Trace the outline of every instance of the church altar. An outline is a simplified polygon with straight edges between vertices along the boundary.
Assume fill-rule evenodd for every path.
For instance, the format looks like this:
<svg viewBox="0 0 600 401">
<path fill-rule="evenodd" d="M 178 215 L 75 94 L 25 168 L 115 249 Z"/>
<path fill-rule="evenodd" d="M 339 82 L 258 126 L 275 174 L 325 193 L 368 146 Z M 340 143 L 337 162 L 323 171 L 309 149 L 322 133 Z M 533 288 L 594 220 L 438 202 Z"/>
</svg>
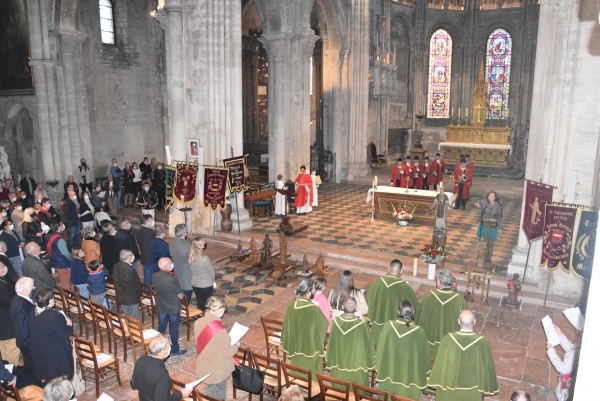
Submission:
<svg viewBox="0 0 600 401">
<path fill-rule="evenodd" d="M 431 190 L 420 190 L 408 189 L 408 194 L 406 188 L 402 188 L 387 186 L 378 186 L 377 189 L 370 188 L 367 195 L 366 202 L 370 203 L 374 201 L 374 218 L 382 220 L 395 220 L 392 216 L 394 210 L 392 206 L 397 209 L 401 208 L 406 200 L 407 205 L 413 209 L 414 219 L 409 222 L 415 224 L 433 226 L 435 223 L 435 214 L 430 215 L 429 211 L 438 192 Z M 450 206 L 454 200 L 454 194 L 450 192 L 444 192 L 448 197 Z"/>
</svg>

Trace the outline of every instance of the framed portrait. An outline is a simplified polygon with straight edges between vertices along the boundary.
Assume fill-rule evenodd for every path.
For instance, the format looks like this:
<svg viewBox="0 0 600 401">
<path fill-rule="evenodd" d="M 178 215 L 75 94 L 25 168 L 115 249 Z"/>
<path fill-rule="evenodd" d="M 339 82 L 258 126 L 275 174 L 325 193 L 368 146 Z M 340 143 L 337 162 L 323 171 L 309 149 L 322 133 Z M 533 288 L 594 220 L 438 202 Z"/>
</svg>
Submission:
<svg viewBox="0 0 600 401">
<path fill-rule="evenodd" d="M 198 159 L 199 157 L 201 146 L 200 148 L 200 143 L 199 139 L 188 139 L 188 143 L 187 154 L 189 158 Z"/>
</svg>

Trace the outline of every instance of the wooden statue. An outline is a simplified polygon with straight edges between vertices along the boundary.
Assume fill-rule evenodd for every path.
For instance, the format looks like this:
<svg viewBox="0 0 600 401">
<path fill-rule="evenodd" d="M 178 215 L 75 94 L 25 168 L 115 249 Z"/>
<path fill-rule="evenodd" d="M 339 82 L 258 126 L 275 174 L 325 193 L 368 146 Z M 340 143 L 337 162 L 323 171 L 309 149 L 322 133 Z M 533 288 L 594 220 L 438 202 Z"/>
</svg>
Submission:
<svg viewBox="0 0 600 401">
<path fill-rule="evenodd" d="M 443 186 L 440 184 L 439 192 L 436 196 L 433 204 L 430 210 L 430 215 L 435 212 L 436 216 L 434 231 L 446 232 L 446 216 L 450 209 L 450 204 L 448 196 L 444 194 Z"/>
<path fill-rule="evenodd" d="M 250 244 L 251 256 L 251 257 L 255 257 L 258 258 L 258 252 L 256 246 L 256 242 L 254 238 L 251 238 Z"/>
<path fill-rule="evenodd" d="M 242 244 L 242 240 L 240 239 L 238 240 L 237 253 L 239 255 L 241 255 L 243 251 Z"/>
<path fill-rule="evenodd" d="M 283 231 L 280 231 L 279 236 L 280 241 L 279 248 L 280 252 L 279 253 L 279 258 L 280 264 L 285 264 L 287 260 L 287 239 Z"/>
<path fill-rule="evenodd" d="M 307 256 L 308 255 L 304 254 L 303 261 L 302 265 L 301 270 L 304 274 L 308 274 L 310 272 L 309 269 L 308 261 Z"/>
<path fill-rule="evenodd" d="M 503 297 L 501 301 L 501 305 L 514 308 L 520 308 L 522 301 L 519 297 L 519 293 L 522 289 L 521 281 L 519 279 L 519 274 L 515 273 L 512 278 L 507 283 L 507 287 L 510 293 L 505 297 Z"/>
<path fill-rule="evenodd" d="M 265 234 L 265 237 L 263 241 L 263 246 L 261 252 L 261 257 L 260 261 L 261 265 L 265 266 L 273 264 L 272 263 L 272 251 L 273 243 L 271 239 L 270 241 L 269 234 Z"/>
<path fill-rule="evenodd" d="M 324 272 L 325 264 L 324 258 L 322 254 L 320 254 L 316 261 L 315 266 L 315 274 L 320 276 L 324 276 Z"/>
</svg>

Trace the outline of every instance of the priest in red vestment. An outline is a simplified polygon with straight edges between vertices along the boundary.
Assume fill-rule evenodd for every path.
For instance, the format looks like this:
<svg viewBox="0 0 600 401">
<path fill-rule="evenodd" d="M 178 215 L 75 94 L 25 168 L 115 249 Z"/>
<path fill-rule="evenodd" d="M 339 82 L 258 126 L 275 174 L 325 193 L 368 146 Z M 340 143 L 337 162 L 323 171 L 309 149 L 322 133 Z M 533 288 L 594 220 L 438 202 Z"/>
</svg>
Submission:
<svg viewBox="0 0 600 401">
<path fill-rule="evenodd" d="M 454 186 L 455 200 L 455 209 L 459 209 L 461 205 L 463 210 L 465 209 L 466 203 L 469 196 L 469 191 L 470 183 L 472 179 L 472 174 L 470 170 L 466 166 L 466 160 L 462 157 L 459 162 L 459 165 L 455 168 L 453 176 Z"/>
<path fill-rule="evenodd" d="M 402 164 L 402 158 L 398 158 L 397 161 L 396 165 L 392 168 L 391 179 L 391 186 L 396 187 L 400 187 L 401 185 L 401 180 L 402 172 L 401 174 Z"/>
<path fill-rule="evenodd" d="M 402 165 L 402 170 L 401 175 L 402 173 L 401 188 L 412 188 L 414 185 L 414 179 L 413 175 L 414 171 L 414 165 L 413 167 L 411 156 L 406 156 L 406 163 Z"/>
<path fill-rule="evenodd" d="M 311 175 L 306 171 L 306 167 L 304 165 L 300 167 L 300 173 L 295 181 L 296 187 L 296 195 L 294 203 L 297 209 L 296 214 L 304 214 L 308 213 L 312 211 L 312 206 L 313 196 L 312 189 L 313 183 Z"/>
<path fill-rule="evenodd" d="M 440 153 L 436 153 L 436 157 L 433 162 L 430 166 L 430 171 L 434 179 L 433 185 L 435 190 L 437 191 L 438 185 L 443 182 L 443 176 L 447 170 L 445 161 L 441 159 Z"/>
</svg>

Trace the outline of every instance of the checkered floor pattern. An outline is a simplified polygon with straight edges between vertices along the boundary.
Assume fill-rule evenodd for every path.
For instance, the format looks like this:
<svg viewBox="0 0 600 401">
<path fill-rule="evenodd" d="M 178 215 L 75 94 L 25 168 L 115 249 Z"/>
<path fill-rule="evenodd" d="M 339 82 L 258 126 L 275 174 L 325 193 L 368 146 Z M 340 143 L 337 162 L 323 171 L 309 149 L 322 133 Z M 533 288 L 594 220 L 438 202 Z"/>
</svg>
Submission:
<svg viewBox="0 0 600 401">
<path fill-rule="evenodd" d="M 318 242 L 414 257 L 419 257 L 421 247 L 431 241 L 431 227 L 421 226 L 417 223 L 410 223 L 405 228 L 392 221 L 371 220 L 371 206 L 365 201 L 369 186 L 343 183 L 322 185 L 319 189 L 319 207 L 307 215 L 294 216 L 294 221 L 308 224 L 308 229 L 298 234 L 296 238 L 306 238 Z M 498 266 L 500 270 L 508 264 L 512 255 L 511 250 L 517 244 L 522 198 L 522 181 L 494 178 L 476 178 L 470 194 L 470 201 L 465 210 L 451 210 L 448 216 L 448 234 L 447 238 L 448 262 L 463 266 L 475 261 L 477 256 L 477 223 L 481 210 L 471 204 L 482 198 L 492 189 L 497 192 L 503 207 L 504 230 L 495 244 L 492 262 Z M 253 232 L 275 233 L 280 220 L 278 216 L 253 217 Z M 387 169 L 381 169 L 373 173 L 382 177 L 387 177 Z M 380 178 L 379 183 L 388 181 Z"/>
</svg>

